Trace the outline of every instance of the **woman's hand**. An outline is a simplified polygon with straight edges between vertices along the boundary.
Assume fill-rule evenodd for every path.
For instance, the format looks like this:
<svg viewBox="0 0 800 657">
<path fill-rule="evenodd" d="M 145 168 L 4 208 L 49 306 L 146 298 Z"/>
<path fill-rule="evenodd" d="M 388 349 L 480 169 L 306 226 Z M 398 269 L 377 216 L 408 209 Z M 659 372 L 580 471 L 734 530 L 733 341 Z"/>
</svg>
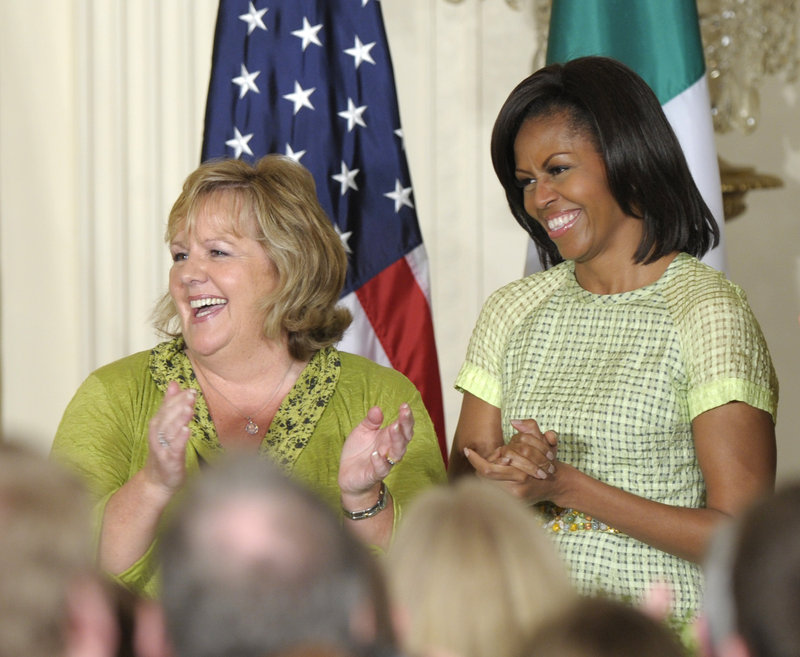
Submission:
<svg viewBox="0 0 800 657">
<path fill-rule="evenodd" d="M 572 476 L 581 474 L 573 467 L 561 462 L 553 461 L 553 473 L 544 473 L 546 476 L 530 475 L 514 465 L 500 462 L 493 462 L 482 457 L 475 451 L 465 447 L 465 456 L 469 463 L 474 469 L 476 475 L 495 482 L 514 496 L 530 504 L 535 504 L 542 501 L 550 501 L 560 506 L 563 494 Z"/>
<path fill-rule="evenodd" d="M 519 432 L 510 438 L 508 443 L 497 448 L 490 454 L 486 460 L 499 465 L 511 465 L 526 474 L 537 479 L 545 479 L 554 473 L 557 453 L 557 433 L 551 430 L 542 433 L 538 424 L 533 418 L 526 420 L 515 420 L 510 423 Z"/>
<path fill-rule="evenodd" d="M 343 496 L 360 496 L 371 490 L 387 476 L 394 465 L 400 461 L 405 454 L 407 446 L 413 436 L 414 418 L 410 407 L 405 403 L 400 406 L 397 419 L 382 429 L 383 413 L 379 407 L 372 407 L 365 418 L 351 432 L 345 441 L 341 454 L 338 481 Z"/>
<path fill-rule="evenodd" d="M 163 401 L 156 415 L 150 420 L 148 436 L 149 454 L 143 469 L 144 475 L 151 484 L 162 487 L 170 496 L 182 487 L 186 479 L 185 462 L 185 450 L 189 437 L 188 425 L 194 413 L 196 394 L 194 389 L 182 390 L 176 381 L 171 381 L 168 385 Z"/>
<path fill-rule="evenodd" d="M 566 466 L 557 463 L 557 434 L 553 431 L 542 432 L 534 419 L 511 421 L 512 426 L 518 431 L 507 443 L 496 448 L 485 458 L 473 450 L 465 448 L 465 456 L 477 475 L 495 481 L 513 495 L 532 504 L 546 500 L 553 501 L 558 495 L 559 483 L 556 479 L 557 468 Z"/>
<path fill-rule="evenodd" d="M 390 472 L 393 466 L 400 462 L 413 435 L 414 418 L 408 403 L 400 406 L 397 419 L 382 429 L 383 413 L 379 407 L 371 408 L 364 419 L 353 429 L 345 441 L 341 454 L 338 478 L 343 509 L 353 512 L 371 509 L 377 502 L 379 497 L 380 483 Z M 352 531 L 366 543 L 384 549 L 388 548 L 394 525 L 394 502 L 388 492 L 384 510 L 368 518 L 347 521 Z"/>
</svg>

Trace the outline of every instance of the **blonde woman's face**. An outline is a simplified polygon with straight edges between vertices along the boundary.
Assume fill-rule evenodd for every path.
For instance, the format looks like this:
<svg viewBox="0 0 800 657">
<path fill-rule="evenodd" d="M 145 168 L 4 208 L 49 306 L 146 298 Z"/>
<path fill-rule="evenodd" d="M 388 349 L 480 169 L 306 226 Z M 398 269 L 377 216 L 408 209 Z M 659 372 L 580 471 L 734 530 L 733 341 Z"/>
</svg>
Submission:
<svg viewBox="0 0 800 657">
<path fill-rule="evenodd" d="M 250 353 L 265 342 L 260 304 L 277 285 L 278 279 L 275 266 L 255 237 L 255 227 L 253 218 L 242 217 L 241 221 L 230 215 L 232 204 L 225 199 L 212 197 L 199 206 L 192 230 L 179 228 L 169 246 L 173 262 L 170 272 L 170 294 L 177 309 L 187 347 L 193 355 L 204 356 Z"/>
</svg>

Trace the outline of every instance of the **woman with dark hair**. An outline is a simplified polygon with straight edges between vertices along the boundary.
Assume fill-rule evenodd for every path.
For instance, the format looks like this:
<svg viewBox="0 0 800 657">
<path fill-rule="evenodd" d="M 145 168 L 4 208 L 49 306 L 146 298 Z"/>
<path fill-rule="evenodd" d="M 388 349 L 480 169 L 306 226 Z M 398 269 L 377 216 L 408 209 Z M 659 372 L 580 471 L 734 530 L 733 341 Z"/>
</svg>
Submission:
<svg viewBox="0 0 800 657">
<path fill-rule="evenodd" d="M 675 634 L 663 623 L 649 616 L 643 611 L 611 599 L 600 597 L 586 597 L 580 599 L 566 610 L 550 618 L 549 622 L 532 633 L 523 649 L 518 652 L 517 657 L 689 657 Z"/>
<path fill-rule="evenodd" d="M 85 478 L 97 502 L 100 565 L 134 590 L 152 595 L 157 589 L 153 555 L 160 528 L 174 499 L 190 475 L 230 450 L 272 459 L 328 502 L 366 543 L 386 548 L 404 504 L 426 485 L 444 480 L 445 472 L 432 424 L 415 386 L 401 374 L 354 355 L 339 352 L 334 346 L 350 323 L 350 313 L 337 305 L 348 265 L 343 245 L 317 199 L 313 177 L 303 166 L 284 156 L 270 155 L 251 165 L 239 160 L 209 161 L 189 175 L 170 213 L 165 237 L 173 260 L 168 291 L 156 311 L 156 327 L 171 339 L 99 369 L 87 377 L 66 409 L 53 444 L 53 455 L 75 467 Z M 397 418 L 384 425 L 383 411 Z"/>
<path fill-rule="evenodd" d="M 696 259 L 718 241 L 717 225 L 693 182 L 679 145 L 654 94 L 634 72 L 608 58 L 588 57 L 536 71 L 513 91 L 499 113 L 492 137 L 492 160 L 514 216 L 535 241 L 547 270 L 504 286 L 487 299 L 455 385 L 465 394 L 451 457 L 451 476 L 471 470 L 497 481 L 531 504 L 538 504 L 581 591 L 600 591 L 630 600 L 640 599 L 653 581 L 668 581 L 675 592 L 675 614 L 690 619 L 698 609 L 701 578 L 698 565 L 715 524 L 774 486 L 777 382 L 764 338 L 741 289 Z"/>
</svg>

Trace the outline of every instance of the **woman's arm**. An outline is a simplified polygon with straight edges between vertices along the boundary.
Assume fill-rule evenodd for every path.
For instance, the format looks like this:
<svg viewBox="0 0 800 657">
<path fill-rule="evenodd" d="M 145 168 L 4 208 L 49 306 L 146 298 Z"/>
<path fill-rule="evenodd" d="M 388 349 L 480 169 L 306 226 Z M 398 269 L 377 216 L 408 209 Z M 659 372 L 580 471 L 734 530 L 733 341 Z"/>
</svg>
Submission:
<svg viewBox="0 0 800 657">
<path fill-rule="evenodd" d="M 460 416 L 454 439 L 448 472 L 452 480 L 473 470 L 472 466 L 465 455 L 465 450 L 476 452 L 492 463 L 510 464 L 509 459 L 504 456 L 507 449 L 502 433 L 501 422 L 501 410 L 470 393 L 465 391 Z M 557 448 L 557 434 L 552 431 L 542 432 L 535 420 L 515 420 L 510 423 L 518 432 L 509 440 L 509 446 L 518 446 L 527 460 L 536 466 L 532 471 L 534 477 L 543 478 L 554 471 L 554 461 Z M 518 474 L 513 480 L 519 480 Z"/>
<path fill-rule="evenodd" d="M 149 424 L 148 439 L 149 452 L 144 467 L 109 498 L 103 517 L 98 554 L 100 567 L 113 574 L 119 574 L 125 571 L 144 555 L 155 538 L 163 512 L 175 493 L 183 486 L 186 477 L 185 464 L 185 450 L 189 435 L 188 424 L 194 411 L 195 392 L 191 389 L 181 390 L 175 381 L 169 383 L 162 405 Z"/>
<path fill-rule="evenodd" d="M 488 403 L 468 392 L 464 392 L 460 414 L 449 459 L 448 470 L 448 475 L 451 480 L 473 471 L 473 466 L 464 453 L 465 447 L 487 459 L 496 449 L 504 444 L 501 423 L 501 409 Z"/>
<path fill-rule="evenodd" d="M 549 500 L 561 507 L 573 508 L 598 519 L 626 534 L 659 549 L 697 563 L 703 558 L 708 541 L 719 519 L 735 514 L 774 488 L 776 451 L 773 421 L 770 414 L 740 402 L 732 402 L 703 413 L 694 419 L 692 426 L 698 462 L 706 483 L 707 503 L 705 508 L 696 509 L 672 506 L 646 499 L 599 481 L 564 463 L 558 462 L 555 473 L 542 480 L 532 476 L 534 464 L 515 450 L 505 451 L 510 463 L 491 463 L 475 452 L 470 452 L 469 461 L 480 475 L 499 481 L 514 494 L 532 503 Z"/>
</svg>

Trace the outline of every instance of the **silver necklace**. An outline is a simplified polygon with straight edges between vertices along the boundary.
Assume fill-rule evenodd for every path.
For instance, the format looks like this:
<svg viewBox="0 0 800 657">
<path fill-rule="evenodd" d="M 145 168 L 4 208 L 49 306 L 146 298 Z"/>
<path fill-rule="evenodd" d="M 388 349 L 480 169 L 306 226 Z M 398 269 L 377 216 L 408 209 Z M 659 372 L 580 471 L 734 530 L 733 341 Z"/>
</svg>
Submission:
<svg viewBox="0 0 800 657">
<path fill-rule="evenodd" d="M 226 397 L 223 393 L 213 385 L 208 377 L 204 373 L 203 377 L 211 388 L 239 414 L 243 416 L 247 421 L 244 430 L 250 435 L 257 435 L 261 429 L 254 419 L 270 404 L 287 377 L 294 361 L 290 360 L 289 364 L 283 376 L 264 405 L 257 411 L 249 415 L 243 412 Z"/>
</svg>

